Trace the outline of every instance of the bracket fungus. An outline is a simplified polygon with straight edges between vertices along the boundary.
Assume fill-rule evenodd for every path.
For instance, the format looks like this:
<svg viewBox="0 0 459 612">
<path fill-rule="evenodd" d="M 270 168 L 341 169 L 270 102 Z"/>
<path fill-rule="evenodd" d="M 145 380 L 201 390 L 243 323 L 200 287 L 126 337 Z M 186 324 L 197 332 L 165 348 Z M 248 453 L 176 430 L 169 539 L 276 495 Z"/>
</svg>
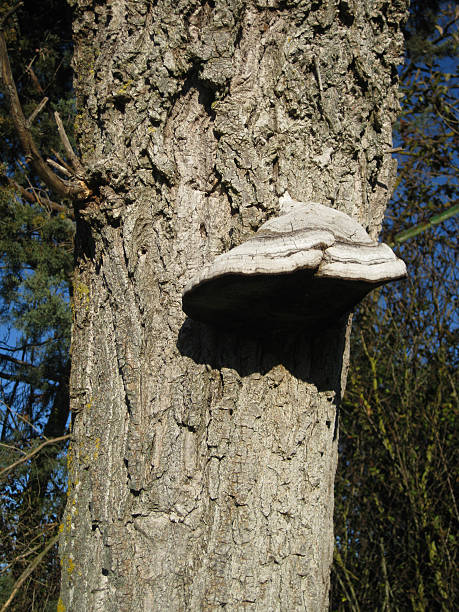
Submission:
<svg viewBox="0 0 459 612">
<path fill-rule="evenodd" d="M 296 202 L 287 194 L 280 199 L 281 214 L 263 224 L 249 240 L 221 255 L 201 270 L 184 289 L 182 300 L 183 309 L 192 319 L 224 327 L 243 327 L 252 331 L 272 331 L 290 329 L 308 329 L 313 332 L 347 314 L 371 290 L 390 281 L 400 279 L 407 275 L 404 262 L 396 256 L 388 245 L 373 241 L 361 225 L 345 213 L 314 202 Z"/>
</svg>

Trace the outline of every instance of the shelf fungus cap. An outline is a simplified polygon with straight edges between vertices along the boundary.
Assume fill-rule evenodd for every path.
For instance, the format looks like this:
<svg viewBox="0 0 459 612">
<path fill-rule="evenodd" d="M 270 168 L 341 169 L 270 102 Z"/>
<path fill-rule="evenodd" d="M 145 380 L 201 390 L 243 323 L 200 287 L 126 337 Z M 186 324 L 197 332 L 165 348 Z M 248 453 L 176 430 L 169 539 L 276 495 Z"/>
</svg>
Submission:
<svg viewBox="0 0 459 612">
<path fill-rule="evenodd" d="M 296 202 L 287 194 L 280 199 L 281 214 L 263 224 L 252 238 L 218 257 L 199 272 L 186 286 L 182 298 L 183 309 L 192 319 L 225 327 L 246 327 L 249 331 L 310 328 L 312 332 L 348 312 L 369 292 L 380 285 L 407 276 L 404 262 L 395 255 L 389 246 L 372 240 L 362 226 L 345 213 L 314 202 Z"/>
</svg>

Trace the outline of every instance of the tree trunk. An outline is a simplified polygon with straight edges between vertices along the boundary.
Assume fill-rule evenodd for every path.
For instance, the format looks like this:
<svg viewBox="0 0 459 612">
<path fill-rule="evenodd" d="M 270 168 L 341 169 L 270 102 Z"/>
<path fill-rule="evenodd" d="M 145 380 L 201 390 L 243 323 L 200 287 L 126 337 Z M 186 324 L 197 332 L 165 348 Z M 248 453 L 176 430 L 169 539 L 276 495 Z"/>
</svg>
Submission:
<svg viewBox="0 0 459 612">
<path fill-rule="evenodd" d="M 391 127 L 398 107 L 396 66 L 401 53 L 400 23 L 405 16 L 406 0 L 326 0 L 314 2 L 266 0 L 76 1 L 75 59 L 79 141 L 94 198 L 78 215 L 71 386 L 74 440 L 69 455 L 69 491 L 61 538 L 62 580 L 61 609 L 76 611 L 148 610 L 326 610 L 328 603 L 329 573 L 333 548 L 333 485 L 337 455 L 337 411 L 346 378 L 349 324 L 343 319 L 315 339 L 308 330 L 262 338 L 219 330 L 186 319 L 181 308 L 181 289 L 206 262 L 245 239 L 278 210 L 278 199 L 286 190 L 297 200 L 320 202 L 354 215 L 374 237 L 378 232 L 395 174 L 391 153 Z"/>
</svg>

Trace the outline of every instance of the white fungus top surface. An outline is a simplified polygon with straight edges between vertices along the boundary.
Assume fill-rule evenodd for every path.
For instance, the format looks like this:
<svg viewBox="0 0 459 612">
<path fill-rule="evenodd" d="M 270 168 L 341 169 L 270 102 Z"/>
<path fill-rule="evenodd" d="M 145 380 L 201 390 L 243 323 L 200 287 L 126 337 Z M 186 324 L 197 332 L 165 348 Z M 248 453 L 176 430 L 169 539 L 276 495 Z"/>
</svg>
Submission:
<svg viewBox="0 0 459 612">
<path fill-rule="evenodd" d="M 301 270 L 315 271 L 314 276 L 321 278 L 361 281 L 373 284 L 386 282 L 406 275 L 405 263 L 397 257 L 388 245 L 373 241 L 363 227 L 347 214 L 314 202 L 303 203 L 294 201 L 287 195 L 280 199 L 281 215 L 263 224 L 252 238 L 218 257 L 199 272 L 184 289 L 185 294 L 203 283 L 232 274 L 247 276 L 259 274 L 286 274 Z"/>
</svg>

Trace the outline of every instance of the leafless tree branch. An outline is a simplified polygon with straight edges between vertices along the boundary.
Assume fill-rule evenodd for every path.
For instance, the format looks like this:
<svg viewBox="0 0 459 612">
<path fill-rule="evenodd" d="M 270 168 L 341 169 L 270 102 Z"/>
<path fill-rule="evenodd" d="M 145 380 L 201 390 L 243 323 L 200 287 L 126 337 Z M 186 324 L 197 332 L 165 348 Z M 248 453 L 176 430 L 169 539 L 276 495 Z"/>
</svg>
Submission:
<svg viewBox="0 0 459 612">
<path fill-rule="evenodd" d="M 36 203 L 42 206 L 46 206 L 50 209 L 56 212 L 60 212 L 64 214 L 74 220 L 74 214 L 73 210 L 69 208 L 62 204 L 57 203 L 46 198 L 46 202 L 42 201 L 34 189 L 31 193 L 15 181 L 9 177 L 4 176 L 0 178 L 6 179 L 9 185 L 30 203 Z"/>
<path fill-rule="evenodd" d="M 74 176 L 75 174 L 75 170 L 68 164 L 63 159 L 59 154 L 58 152 L 53 149 L 51 149 L 51 150 L 53 154 L 61 165 L 66 168 L 70 175 Z"/>
<path fill-rule="evenodd" d="M 42 551 L 28 566 L 24 571 L 16 582 L 13 588 L 9 597 L 1 609 L 0 612 L 6 612 L 14 598 L 25 581 L 41 562 L 42 560 L 52 547 L 58 542 L 59 535 L 57 534 L 51 538 Z"/>
<path fill-rule="evenodd" d="M 2 31 L 0 29 L 0 59 L 2 79 L 4 83 L 6 96 L 9 103 L 12 118 L 27 160 L 30 162 L 34 170 L 47 185 L 54 191 L 62 197 L 74 199 L 88 197 L 90 193 L 89 189 L 81 179 L 76 183 L 67 182 L 59 178 L 48 166 L 41 156 L 36 144 L 28 128 L 14 81 L 8 56 L 6 42 Z M 75 154 L 72 155 L 76 158 Z"/>
<path fill-rule="evenodd" d="M 29 117 L 26 122 L 26 127 L 29 129 L 37 115 L 42 111 L 49 99 L 48 97 L 44 97 Z"/>
<path fill-rule="evenodd" d="M 71 434 L 67 434 L 56 438 L 46 440 L 32 451 L 23 457 L 0 471 L 0 478 L 7 473 L 21 464 L 30 459 L 42 450 L 46 446 L 54 444 L 69 439 L 71 436 Z"/>
<path fill-rule="evenodd" d="M 46 161 L 47 163 L 61 173 L 68 177 L 71 177 L 72 175 L 65 167 L 51 159 L 52 158 L 47 158 Z"/>
<path fill-rule="evenodd" d="M 64 128 L 62 120 L 57 110 L 54 115 L 58 130 L 59 135 L 65 151 L 74 169 L 78 176 L 83 176 L 84 172 L 84 169 L 79 159 L 74 152 Z"/>
</svg>

